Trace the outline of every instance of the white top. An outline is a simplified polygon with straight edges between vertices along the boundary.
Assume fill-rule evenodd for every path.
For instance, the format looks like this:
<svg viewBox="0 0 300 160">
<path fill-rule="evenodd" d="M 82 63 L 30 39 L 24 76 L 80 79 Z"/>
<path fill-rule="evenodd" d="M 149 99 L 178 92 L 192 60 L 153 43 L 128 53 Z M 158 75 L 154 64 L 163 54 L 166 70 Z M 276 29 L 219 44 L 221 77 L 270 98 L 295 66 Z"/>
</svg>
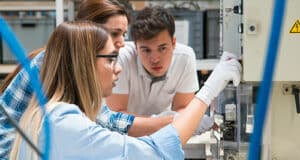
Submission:
<svg viewBox="0 0 300 160">
<path fill-rule="evenodd" d="M 196 70 L 196 61 L 195 54 L 192 48 L 178 43 L 177 42 L 176 47 L 173 53 L 172 61 L 170 65 L 169 69 L 166 75 L 166 79 L 151 84 L 152 79 L 150 75 L 146 72 L 141 63 L 137 55 L 135 45 L 131 42 L 127 42 L 125 47 L 120 50 L 119 58 L 119 62 L 123 69 L 119 75 L 119 79 L 116 84 L 116 87 L 113 88 L 113 93 L 118 94 L 127 94 L 129 95 L 127 111 L 139 114 L 147 115 L 158 114 L 164 111 L 171 109 L 171 105 L 174 97 L 176 93 L 187 93 L 196 92 L 199 88 L 198 80 Z"/>
</svg>

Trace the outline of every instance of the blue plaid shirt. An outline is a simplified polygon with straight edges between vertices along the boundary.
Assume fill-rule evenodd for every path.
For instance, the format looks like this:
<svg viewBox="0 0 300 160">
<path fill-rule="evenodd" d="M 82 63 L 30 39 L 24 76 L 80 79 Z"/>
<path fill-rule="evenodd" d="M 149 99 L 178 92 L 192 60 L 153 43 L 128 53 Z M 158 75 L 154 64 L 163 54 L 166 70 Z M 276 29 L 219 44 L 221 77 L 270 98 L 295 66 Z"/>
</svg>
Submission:
<svg viewBox="0 0 300 160">
<path fill-rule="evenodd" d="M 2 105 L 11 116 L 14 120 L 19 121 L 27 106 L 30 99 L 33 93 L 33 89 L 30 83 L 30 78 L 27 72 L 23 68 L 16 76 L 1 96 L 0 99 L 0 105 Z M 101 116 L 98 116 L 97 123 L 104 127 L 114 131 L 118 131 L 119 133 L 126 134 L 128 131 L 129 127 L 133 124 L 134 116 L 112 111 L 104 104 L 101 111 Z M 4 160 L 8 159 L 8 155 L 11 148 L 12 143 L 15 137 L 15 130 L 8 120 L 4 114 L 0 110 L 0 159 Z M 42 63 L 44 52 L 42 52 L 34 58 L 31 62 L 31 68 L 39 70 L 40 64 Z"/>
</svg>

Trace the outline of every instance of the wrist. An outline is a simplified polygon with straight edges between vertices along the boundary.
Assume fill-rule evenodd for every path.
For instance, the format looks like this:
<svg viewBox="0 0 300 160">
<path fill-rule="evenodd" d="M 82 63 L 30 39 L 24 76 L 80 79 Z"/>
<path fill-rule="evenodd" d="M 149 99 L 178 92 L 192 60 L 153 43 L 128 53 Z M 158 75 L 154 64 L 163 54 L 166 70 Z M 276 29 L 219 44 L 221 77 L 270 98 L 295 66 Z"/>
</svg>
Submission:
<svg viewBox="0 0 300 160">
<path fill-rule="evenodd" d="M 209 106 L 211 102 L 215 97 L 211 94 L 210 88 L 207 86 L 205 84 L 195 96 L 197 98 L 204 102 L 207 106 Z"/>
</svg>

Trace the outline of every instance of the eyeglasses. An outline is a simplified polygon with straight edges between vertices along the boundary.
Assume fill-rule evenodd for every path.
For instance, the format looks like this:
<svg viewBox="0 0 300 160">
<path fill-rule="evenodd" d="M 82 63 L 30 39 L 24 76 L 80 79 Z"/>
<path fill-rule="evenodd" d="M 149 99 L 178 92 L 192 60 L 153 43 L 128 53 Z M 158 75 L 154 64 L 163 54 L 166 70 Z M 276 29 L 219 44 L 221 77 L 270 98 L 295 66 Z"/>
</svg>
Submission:
<svg viewBox="0 0 300 160">
<path fill-rule="evenodd" d="M 115 67 L 117 61 L 118 55 L 118 53 L 114 52 L 110 54 L 98 54 L 97 53 L 96 58 L 107 58 L 111 64 L 112 68 L 116 68 Z"/>
</svg>

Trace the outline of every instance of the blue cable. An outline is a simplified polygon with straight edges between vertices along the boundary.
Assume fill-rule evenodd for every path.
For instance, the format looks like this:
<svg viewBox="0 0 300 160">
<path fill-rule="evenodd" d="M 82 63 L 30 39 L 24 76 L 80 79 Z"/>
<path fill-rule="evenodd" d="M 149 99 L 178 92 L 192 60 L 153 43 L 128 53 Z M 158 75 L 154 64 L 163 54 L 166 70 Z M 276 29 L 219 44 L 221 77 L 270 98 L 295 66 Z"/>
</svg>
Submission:
<svg viewBox="0 0 300 160">
<path fill-rule="evenodd" d="M 36 69 L 31 69 L 30 66 L 30 61 L 27 57 L 25 53 L 25 51 L 9 26 L 2 17 L 1 15 L 0 17 L 0 33 L 10 49 L 17 59 L 21 65 L 28 73 L 30 78 L 30 82 L 33 88 L 36 93 L 36 96 L 41 107 L 43 112 L 44 120 L 44 126 L 45 138 L 43 158 L 44 160 L 48 160 L 50 151 L 50 125 L 48 116 L 45 112 L 45 110 L 43 106 L 47 103 L 47 99 L 43 93 L 42 88 L 42 86 L 39 79 L 39 74 Z"/>
<path fill-rule="evenodd" d="M 252 136 L 251 134 L 250 149 L 248 155 L 248 160 L 259 160 L 261 157 L 261 145 L 263 130 L 266 114 L 268 109 L 270 93 L 272 86 L 272 82 L 275 64 L 277 57 L 277 53 L 279 45 L 282 22 L 283 21 L 285 6 L 285 0 L 275 0 L 274 3 L 273 17 L 272 21 L 272 25 L 267 51 L 267 55 L 265 61 L 265 67 L 262 81 L 259 90 L 258 96 L 257 105 L 255 109 L 254 122 L 254 128 Z"/>
</svg>

